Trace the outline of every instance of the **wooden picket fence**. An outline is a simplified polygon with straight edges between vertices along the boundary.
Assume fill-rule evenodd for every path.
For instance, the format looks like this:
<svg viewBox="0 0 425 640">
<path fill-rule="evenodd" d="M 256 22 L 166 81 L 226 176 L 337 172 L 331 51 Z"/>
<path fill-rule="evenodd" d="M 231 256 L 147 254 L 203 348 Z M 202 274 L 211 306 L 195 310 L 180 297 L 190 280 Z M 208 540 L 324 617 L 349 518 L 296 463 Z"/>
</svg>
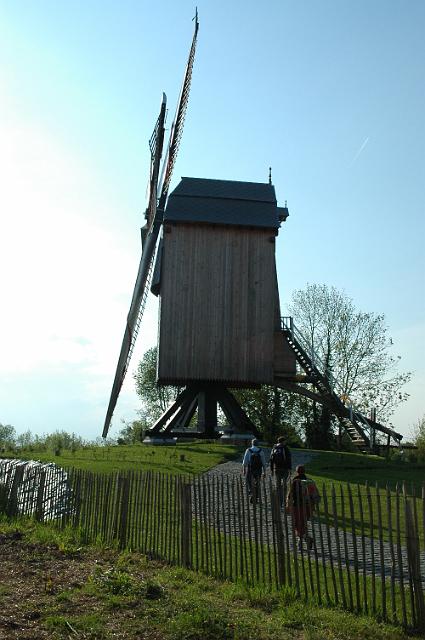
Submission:
<svg viewBox="0 0 425 640">
<path fill-rule="evenodd" d="M 260 483 L 258 503 L 251 504 L 241 477 L 207 475 L 193 478 L 140 471 L 104 475 L 73 469 L 66 471 L 66 491 L 62 479 L 51 469 L 36 468 L 26 479 L 24 471 L 2 475 L 0 466 L 0 507 L 10 515 L 31 514 L 40 521 L 51 521 L 62 527 L 70 526 L 78 529 L 86 542 L 99 542 L 142 552 L 149 556 L 225 579 L 243 581 L 248 584 L 291 589 L 299 597 L 323 604 L 340 606 L 350 611 L 368 613 L 406 628 L 425 629 L 425 484 L 420 496 L 404 487 L 392 491 L 375 487 L 347 485 L 320 487 L 321 500 L 309 524 L 309 534 L 314 541 L 311 550 L 297 540 L 291 516 L 281 504 L 281 495 L 269 477 Z"/>
</svg>

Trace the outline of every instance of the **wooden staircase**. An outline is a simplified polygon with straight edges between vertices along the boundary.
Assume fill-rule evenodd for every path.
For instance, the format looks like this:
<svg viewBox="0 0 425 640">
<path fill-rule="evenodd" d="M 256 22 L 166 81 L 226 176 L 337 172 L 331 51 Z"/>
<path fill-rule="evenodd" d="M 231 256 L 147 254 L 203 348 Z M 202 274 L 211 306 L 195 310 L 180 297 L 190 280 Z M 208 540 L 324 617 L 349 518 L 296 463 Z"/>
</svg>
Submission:
<svg viewBox="0 0 425 640">
<path fill-rule="evenodd" d="M 275 375 L 275 384 L 280 387 L 304 395 L 325 405 L 337 416 L 341 424 L 355 446 L 361 451 L 368 451 L 373 447 L 372 436 L 374 430 L 383 433 L 392 438 L 399 444 L 403 436 L 392 429 L 366 417 L 351 404 L 346 404 L 337 393 L 338 383 L 332 376 L 324 374 L 325 366 L 318 356 L 308 347 L 308 343 L 294 324 L 292 318 L 285 317 L 281 319 L 281 327 L 282 337 L 287 343 L 293 352 L 297 362 L 306 375 L 292 377 Z M 310 391 L 299 385 L 307 383 L 313 385 L 315 391 Z"/>
</svg>

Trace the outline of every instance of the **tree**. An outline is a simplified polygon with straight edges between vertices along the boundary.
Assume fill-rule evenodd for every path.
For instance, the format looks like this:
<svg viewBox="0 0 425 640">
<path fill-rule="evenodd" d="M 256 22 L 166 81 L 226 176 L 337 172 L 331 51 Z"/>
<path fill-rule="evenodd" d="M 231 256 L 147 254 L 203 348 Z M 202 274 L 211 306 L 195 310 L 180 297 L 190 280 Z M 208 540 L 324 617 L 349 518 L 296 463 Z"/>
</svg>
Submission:
<svg viewBox="0 0 425 640">
<path fill-rule="evenodd" d="M 414 443 L 417 447 L 418 451 L 418 457 L 421 461 L 425 460 L 425 415 L 420 419 L 419 418 L 414 428 Z"/>
<path fill-rule="evenodd" d="M 130 422 L 121 421 L 123 422 L 123 426 L 118 435 L 117 442 L 119 444 L 134 444 L 142 441 L 144 432 L 147 427 L 146 421 L 143 417 L 139 420 L 135 420 Z"/>
<path fill-rule="evenodd" d="M 276 387 L 265 385 L 257 389 L 241 389 L 231 390 L 249 417 L 256 426 L 264 439 L 271 443 L 275 441 L 277 437 L 283 435 L 287 440 L 289 444 L 300 444 L 299 430 L 300 420 L 300 416 L 298 410 L 297 399 L 294 395 Z"/>
<path fill-rule="evenodd" d="M 30 430 L 28 428 L 28 430 L 18 435 L 16 439 L 17 444 L 20 448 L 21 449 L 31 449 L 31 448 L 33 444 L 33 436 Z"/>
<path fill-rule="evenodd" d="M 45 436 L 44 441 L 44 445 L 46 448 L 60 453 L 62 449 L 69 450 L 73 452 L 84 446 L 84 442 L 82 438 L 73 433 L 71 434 L 63 430 L 57 430 Z"/>
<path fill-rule="evenodd" d="M 0 448 L 5 449 L 10 449 L 14 447 L 16 443 L 16 433 L 15 428 L 11 425 L 4 425 L 0 422 Z"/>
<path fill-rule="evenodd" d="M 312 349 L 321 361 L 319 365 L 332 383 L 336 392 L 345 402 L 355 404 L 366 416 L 372 408 L 376 408 L 377 420 L 381 422 L 387 422 L 397 406 L 408 398 L 408 394 L 402 391 L 402 387 L 409 381 L 411 376 L 410 372 L 400 373 L 396 369 L 401 356 L 392 355 L 391 350 L 393 343 L 389 336 L 383 315 L 358 311 L 353 302 L 346 294 L 326 285 L 308 284 L 305 290 L 294 291 L 289 309 L 294 319 L 295 324 L 304 337 L 307 344 L 307 350 Z"/>
<path fill-rule="evenodd" d="M 147 424 L 151 424 L 156 421 L 172 402 L 174 402 L 180 390 L 180 387 L 168 386 L 161 386 L 156 384 L 157 356 L 157 347 L 153 347 L 145 352 L 133 376 L 136 383 L 136 391 L 142 400 L 143 404 L 143 419 Z"/>
</svg>

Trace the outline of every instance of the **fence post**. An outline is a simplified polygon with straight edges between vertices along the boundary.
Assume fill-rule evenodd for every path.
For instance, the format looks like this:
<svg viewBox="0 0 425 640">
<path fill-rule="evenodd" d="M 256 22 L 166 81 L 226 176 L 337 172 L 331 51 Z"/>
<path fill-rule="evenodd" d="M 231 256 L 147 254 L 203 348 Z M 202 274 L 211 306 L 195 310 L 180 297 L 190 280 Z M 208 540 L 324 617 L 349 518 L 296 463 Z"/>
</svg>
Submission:
<svg viewBox="0 0 425 640">
<path fill-rule="evenodd" d="M 183 566 L 190 568 L 191 566 L 191 540 L 192 518 L 192 502 L 191 485 L 187 483 L 181 483 L 181 502 L 180 500 L 181 507 L 181 561 Z"/>
<path fill-rule="evenodd" d="M 42 522 L 44 519 L 44 497 L 46 478 L 46 471 L 42 470 L 40 473 L 40 478 L 37 493 L 36 508 L 35 517 L 37 521 Z"/>
<path fill-rule="evenodd" d="M 127 524 L 128 520 L 129 498 L 129 479 L 128 475 L 120 477 L 121 483 L 121 509 L 119 525 L 119 545 L 120 549 L 124 549 L 127 545 Z M 118 510 L 118 504 L 117 507 Z"/>
<path fill-rule="evenodd" d="M 19 466 L 15 468 L 15 472 L 10 490 L 8 502 L 6 511 L 8 516 L 14 516 L 18 515 L 18 491 L 23 479 L 24 471 L 24 466 Z"/>
<path fill-rule="evenodd" d="M 0 514 L 6 513 L 8 496 L 7 485 L 0 480 Z"/>
<path fill-rule="evenodd" d="M 272 520 L 275 533 L 275 537 L 277 550 L 277 556 L 278 584 L 281 585 L 285 584 L 286 580 L 285 561 L 285 554 L 283 530 L 280 509 L 280 497 L 279 492 L 275 486 L 271 486 L 271 493 Z"/>
<path fill-rule="evenodd" d="M 420 630 L 425 630 L 425 605 L 421 574 L 420 559 L 419 537 L 413 520 L 410 502 L 406 499 L 405 504 L 407 550 L 409 571 L 411 578 L 413 587 L 416 613 L 416 627 Z"/>
</svg>

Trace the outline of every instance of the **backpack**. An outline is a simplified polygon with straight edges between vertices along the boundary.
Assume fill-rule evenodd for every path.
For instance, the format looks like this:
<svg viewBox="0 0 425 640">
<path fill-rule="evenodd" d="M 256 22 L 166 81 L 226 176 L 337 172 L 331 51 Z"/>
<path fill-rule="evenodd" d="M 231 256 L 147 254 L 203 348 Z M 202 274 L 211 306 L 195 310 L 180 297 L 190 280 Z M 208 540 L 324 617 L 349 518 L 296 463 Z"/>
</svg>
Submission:
<svg viewBox="0 0 425 640">
<path fill-rule="evenodd" d="M 320 496 L 316 485 L 313 480 L 308 479 L 301 482 L 306 485 L 305 491 L 306 491 L 307 498 L 311 505 L 316 506 L 320 501 Z"/>
<path fill-rule="evenodd" d="M 299 506 L 300 502 L 304 507 L 309 505 L 313 508 L 318 505 L 321 499 L 316 485 L 314 481 L 310 479 L 302 480 L 296 480 L 296 486 L 294 482 L 293 491 L 293 495 L 292 497 L 294 506 Z"/>
<path fill-rule="evenodd" d="M 252 448 L 250 450 L 251 454 L 249 464 L 249 468 L 250 472 L 254 474 L 254 475 L 259 474 L 262 472 L 263 468 L 262 460 L 260 450 L 254 452 Z"/>
<path fill-rule="evenodd" d="M 320 501 L 320 497 L 319 492 L 314 481 L 307 478 L 304 480 L 298 480 L 293 496 L 294 504 L 299 504 L 300 498 L 301 498 L 301 503 L 305 506 L 309 505 L 314 508 Z"/>
<path fill-rule="evenodd" d="M 272 451 L 270 458 L 270 462 L 275 468 L 280 469 L 285 469 L 289 468 L 285 447 L 283 446 L 275 446 Z"/>
</svg>

